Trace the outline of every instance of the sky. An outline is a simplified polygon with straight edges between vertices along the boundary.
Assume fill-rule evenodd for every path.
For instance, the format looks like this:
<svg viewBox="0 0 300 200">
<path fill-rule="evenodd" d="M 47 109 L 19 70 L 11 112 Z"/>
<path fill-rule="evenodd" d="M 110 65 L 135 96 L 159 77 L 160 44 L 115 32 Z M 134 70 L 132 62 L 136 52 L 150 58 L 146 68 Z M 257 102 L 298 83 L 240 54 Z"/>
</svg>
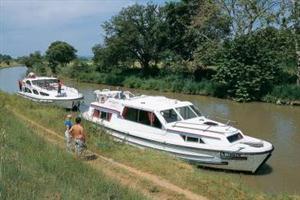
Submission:
<svg viewBox="0 0 300 200">
<path fill-rule="evenodd" d="M 135 3 L 146 4 L 148 0 L 0 0 L 0 53 L 10 55 L 16 57 L 27 55 L 35 51 L 39 51 L 43 54 L 51 43 L 58 40 L 67 42 L 73 46 L 78 50 L 77 55 L 82 56 L 92 56 L 92 51 L 91 49 L 94 45 L 102 42 L 104 33 L 100 25 L 105 21 L 109 20 L 112 16 L 117 14 L 122 8 L 132 5 Z M 151 0 L 152 3 L 163 5 L 166 0 Z"/>
</svg>

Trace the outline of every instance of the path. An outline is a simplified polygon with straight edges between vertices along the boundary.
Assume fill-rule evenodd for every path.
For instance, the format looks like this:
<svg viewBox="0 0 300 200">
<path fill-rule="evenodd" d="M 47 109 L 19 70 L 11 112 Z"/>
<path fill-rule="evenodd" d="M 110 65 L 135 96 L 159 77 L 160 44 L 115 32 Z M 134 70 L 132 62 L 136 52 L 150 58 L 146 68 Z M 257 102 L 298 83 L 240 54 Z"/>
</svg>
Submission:
<svg viewBox="0 0 300 200">
<path fill-rule="evenodd" d="M 186 190 L 175 185 L 167 180 L 152 174 L 145 172 L 139 170 L 134 168 L 118 162 L 94 152 L 88 150 L 87 153 L 91 155 L 95 155 L 97 159 L 87 161 L 87 163 L 95 169 L 99 170 L 111 178 L 119 180 L 121 184 L 134 188 L 140 191 L 145 195 L 153 199 L 181 199 L 202 200 L 206 200 L 207 198 L 199 195 L 188 190 Z M 64 137 L 53 131 L 43 126 L 21 114 L 16 111 L 11 109 L 12 112 L 19 118 L 26 122 L 33 127 L 41 130 L 45 133 L 42 133 L 36 130 L 35 132 L 46 139 L 50 142 L 56 144 L 62 148 L 65 148 L 64 141 Z"/>
</svg>

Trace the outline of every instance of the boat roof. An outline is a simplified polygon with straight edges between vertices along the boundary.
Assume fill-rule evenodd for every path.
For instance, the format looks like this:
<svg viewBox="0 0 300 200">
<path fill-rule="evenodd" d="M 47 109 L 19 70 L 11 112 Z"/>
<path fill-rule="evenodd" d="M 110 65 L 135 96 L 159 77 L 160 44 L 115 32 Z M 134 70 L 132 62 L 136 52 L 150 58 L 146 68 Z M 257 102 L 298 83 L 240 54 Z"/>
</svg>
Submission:
<svg viewBox="0 0 300 200">
<path fill-rule="evenodd" d="M 126 106 L 143 109 L 148 110 L 165 110 L 176 107 L 180 107 L 185 106 L 192 105 L 190 102 L 186 101 L 181 101 L 174 99 L 167 98 L 162 96 L 139 96 L 126 100 L 124 100 L 124 105 Z"/>
<path fill-rule="evenodd" d="M 42 77 L 27 77 L 24 79 L 29 80 L 55 80 L 53 79 L 57 80 L 57 78 L 55 77 L 46 77 L 40 76 Z"/>
</svg>

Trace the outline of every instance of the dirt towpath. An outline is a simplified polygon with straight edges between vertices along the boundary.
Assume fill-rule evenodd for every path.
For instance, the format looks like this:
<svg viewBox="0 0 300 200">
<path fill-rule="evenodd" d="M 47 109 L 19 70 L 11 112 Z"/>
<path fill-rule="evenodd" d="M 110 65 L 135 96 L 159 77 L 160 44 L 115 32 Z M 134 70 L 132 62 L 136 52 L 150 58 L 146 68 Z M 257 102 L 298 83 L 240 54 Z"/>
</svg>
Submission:
<svg viewBox="0 0 300 200">
<path fill-rule="evenodd" d="M 152 174 L 145 172 L 139 170 L 129 166 L 123 164 L 106 157 L 94 152 L 87 150 L 87 154 L 97 159 L 91 159 L 85 162 L 95 169 L 106 175 L 112 179 L 117 181 L 122 184 L 137 190 L 141 192 L 149 198 L 152 199 L 180 199 L 203 200 L 207 200 L 207 198 L 199 195 L 175 185 L 167 180 Z M 65 148 L 64 141 L 64 137 L 53 131 L 43 126 L 21 114 L 16 111 L 11 109 L 15 116 L 22 120 L 40 136 L 63 149 Z"/>
</svg>

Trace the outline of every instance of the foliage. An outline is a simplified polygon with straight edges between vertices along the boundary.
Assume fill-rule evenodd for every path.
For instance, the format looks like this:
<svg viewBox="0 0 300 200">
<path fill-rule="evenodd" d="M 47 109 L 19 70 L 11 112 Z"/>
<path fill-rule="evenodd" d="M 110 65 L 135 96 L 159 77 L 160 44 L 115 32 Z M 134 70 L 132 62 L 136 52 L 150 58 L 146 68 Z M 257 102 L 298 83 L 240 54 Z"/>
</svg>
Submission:
<svg viewBox="0 0 300 200">
<path fill-rule="evenodd" d="M 60 41 L 56 41 L 52 43 L 51 43 L 46 52 L 46 58 L 48 61 L 53 73 L 56 73 L 56 68 L 59 64 L 61 65 L 65 65 L 76 58 L 76 54 L 77 50 L 72 46 L 69 44 L 65 42 Z"/>
<path fill-rule="evenodd" d="M 162 15 L 159 7 L 153 4 L 141 5 L 136 4 L 122 10 L 118 15 L 114 16 L 111 20 L 104 23 L 103 28 L 106 34 L 105 43 L 104 47 L 98 46 L 93 49 L 95 54 L 94 60 L 99 62 L 103 69 L 107 63 L 106 58 L 110 61 L 116 60 L 112 64 L 117 64 L 120 62 L 137 61 L 145 72 L 148 71 L 153 63 L 155 64 L 159 59 L 161 50 L 163 49 L 163 43 L 165 38 L 162 25 L 163 16 Z"/>
<path fill-rule="evenodd" d="M 8 66 L 10 63 L 13 59 L 10 55 L 0 54 L 0 63 L 4 62 L 4 64 L 5 62 Z"/>
<path fill-rule="evenodd" d="M 229 95 L 237 99 L 235 100 L 241 101 L 258 100 L 270 90 L 272 89 L 272 84 L 277 83 L 280 76 L 279 60 L 276 49 L 272 51 L 270 50 L 276 46 L 276 37 L 269 37 L 273 32 L 273 30 L 268 29 L 259 31 L 254 34 L 250 35 L 241 36 L 226 44 L 224 50 L 224 56 L 220 62 L 220 66 L 216 75 L 214 78 L 219 83 L 224 85 Z"/>
</svg>

